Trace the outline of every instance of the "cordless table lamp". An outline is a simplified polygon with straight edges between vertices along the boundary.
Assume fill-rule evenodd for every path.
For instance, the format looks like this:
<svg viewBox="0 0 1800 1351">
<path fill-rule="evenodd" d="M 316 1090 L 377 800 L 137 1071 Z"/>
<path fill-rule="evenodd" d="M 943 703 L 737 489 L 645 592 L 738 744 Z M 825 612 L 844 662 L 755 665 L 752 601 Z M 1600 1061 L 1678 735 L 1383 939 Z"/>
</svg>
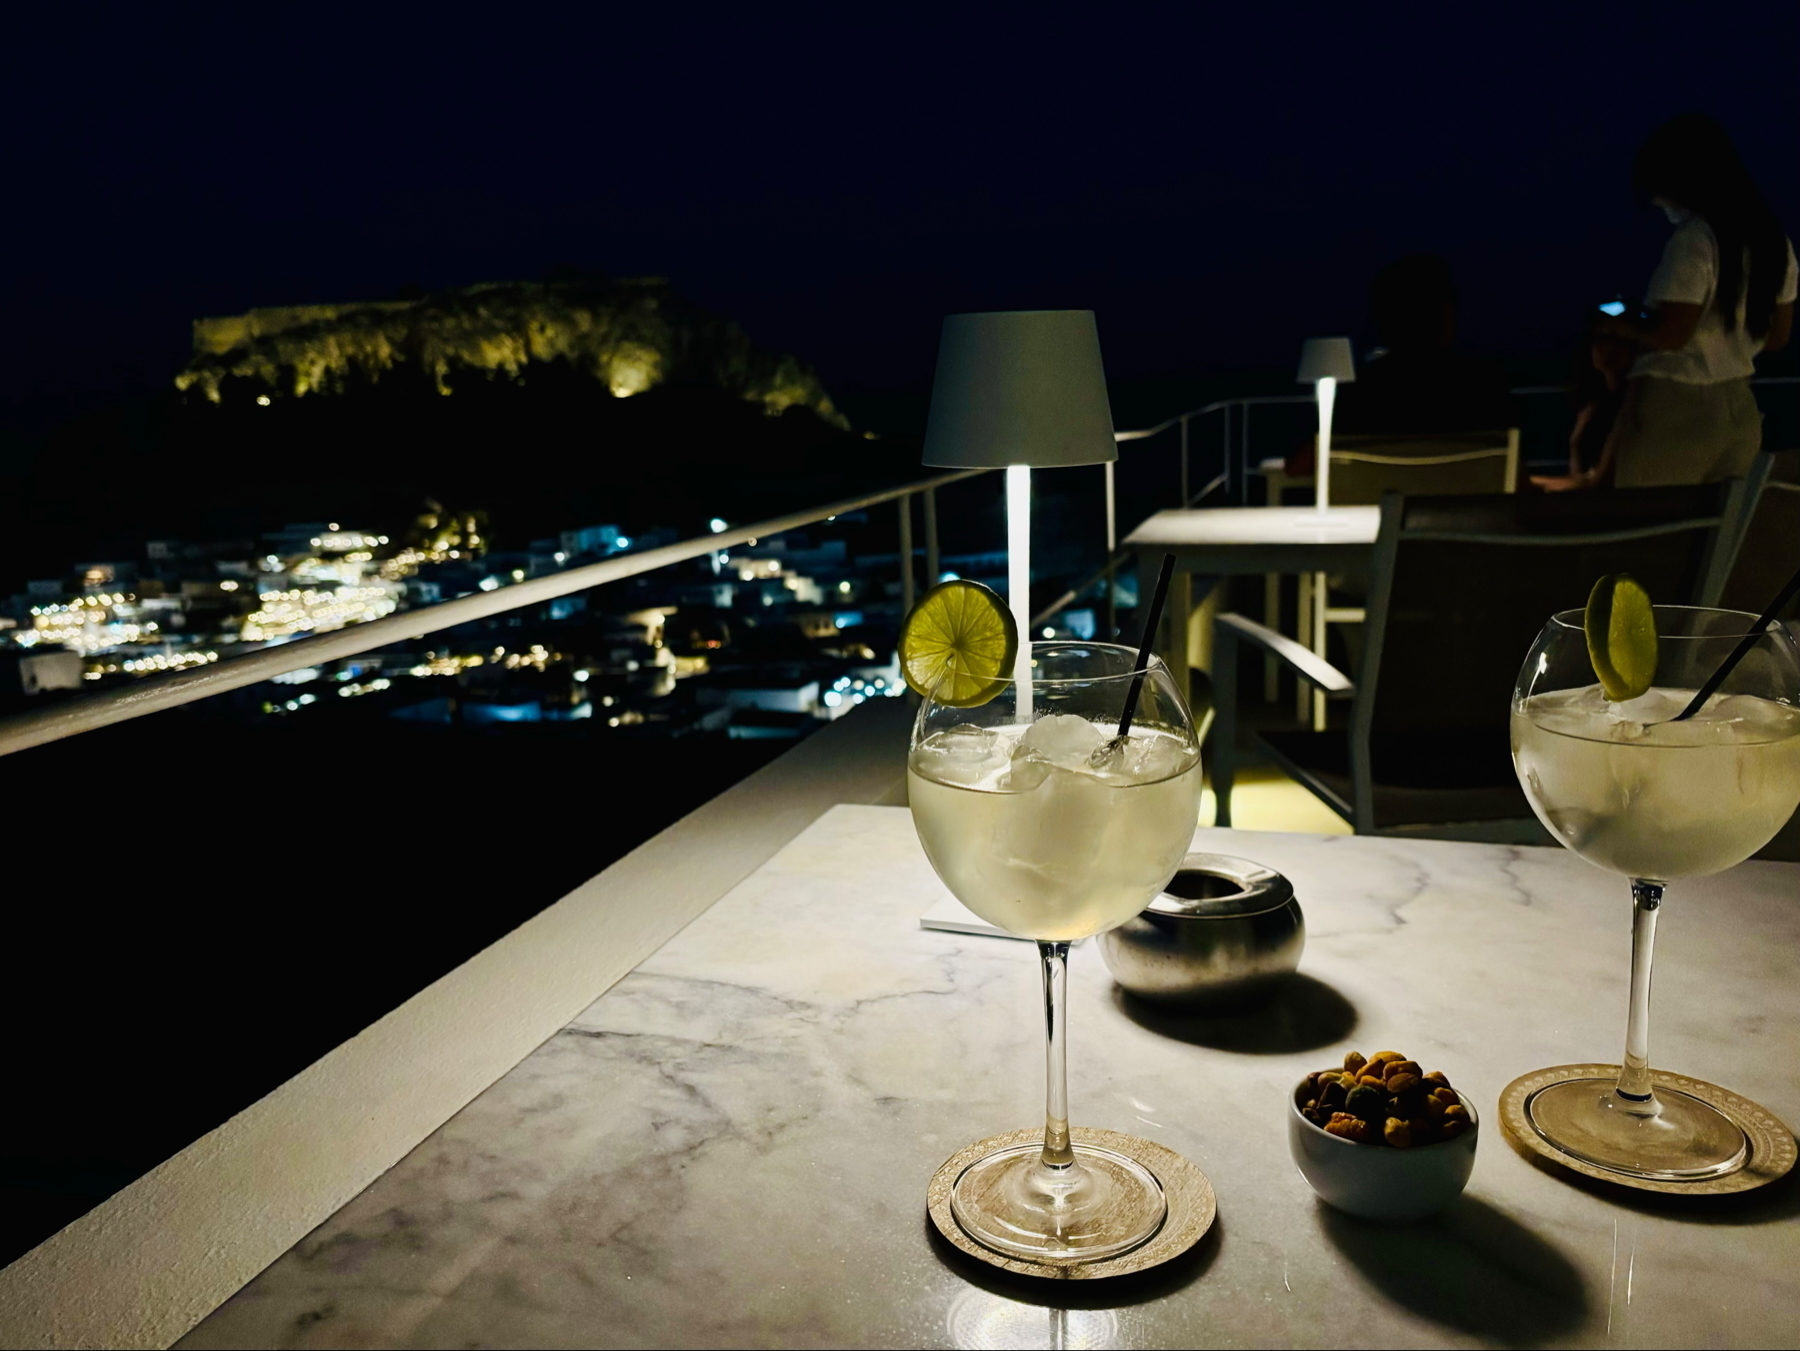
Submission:
<svg viewBox="0 0 1800 1351">
<path fill-rule="evenodd" d="M 1314 383 L 1318 412 L 1318 435 L 1315 477 L 1316 514 L 1323 518 L 1329 509 L 1331 431 L 1336 392 L 1338 384 L 1355 382 L 1355 370 L 1350 340 L 1345 337 L 1308 338 L 1303 344 L 1297 380 L 1301 383 Z"/>
<path fill-rule="evenodd" d="M 1008 601 L 1021 635 L 1018 677 L 1024 686 L 1029 671 L 1030 615 L 1030 469 L 1109 463 L 1117 454 L 1094 313 L 1083 309 L 953 314 L 944 319 L 923 453 L 925 466 L 953 468 L 1004 467 L 1008 532 Z"/>
</svg>

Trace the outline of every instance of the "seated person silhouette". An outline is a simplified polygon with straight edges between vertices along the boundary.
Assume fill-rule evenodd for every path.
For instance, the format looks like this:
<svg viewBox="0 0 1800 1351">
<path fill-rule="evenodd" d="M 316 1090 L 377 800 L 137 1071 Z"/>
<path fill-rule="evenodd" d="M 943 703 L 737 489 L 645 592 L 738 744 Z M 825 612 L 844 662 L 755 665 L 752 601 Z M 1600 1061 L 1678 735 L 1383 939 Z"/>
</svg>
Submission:
<svg viewBox="0 0 1800 1351">
<path fill-rule="evenodd" d="M 1459 348 L 1456 342 L 1458 300 L 1449 264 L 1438 255 L 1422 254 L 1406 257 L 1380 270 L 1370 289 L 1370 311 L 1382 348 L 1362 365 L 1354 382 L 1339 390 L 1335 426 L 1342 433 L 1407 435 L 1502 430 L 1516 425 L 1516 414 L 1504 367 Z"/>
<path fill-rule="evenodd" d="M 1605 332 L 1593 322 L 1569 382 L 1569 399 L 1574 415 L 1569 444 L 1569 466 L 1566 474 L 1531 476 L 1530 484 L 1544 491 L 1555 492 L 1611 486 L 1615 443 L 1612 434 L 1627 394 L 1627 376 L 1638 351 L 1628 342 Z"/>
</svg>

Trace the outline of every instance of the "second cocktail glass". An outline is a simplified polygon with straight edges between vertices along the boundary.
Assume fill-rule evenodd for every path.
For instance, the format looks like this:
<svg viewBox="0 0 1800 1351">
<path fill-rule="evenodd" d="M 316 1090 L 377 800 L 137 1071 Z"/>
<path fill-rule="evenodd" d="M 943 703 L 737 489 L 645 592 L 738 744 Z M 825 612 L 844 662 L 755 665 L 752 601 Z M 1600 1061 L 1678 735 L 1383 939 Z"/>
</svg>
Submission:
<svg viewBox="0 0 1800 1351">
<path fill-rule="evenodd" d="M 1512 706 L 1512 747 L 1517 774 L 1535 813 L 1564 845 L 1591 863 L 1629 878 L 1633 900 L 1633 947 L 1625 1055 L 1617 1080 L 1574 1079 L 1540 1089 L 1525 1105 L 1532 1129 L 1565 1153 L 1624 1176 L 1673 1181 L 1720 1176 L 1743 1166 L 1748 1143 L 1739 1127 L 1717 1109 L 1692 1095 L 1653 1087 L 1648 1050 L 1649 1004 L 1655 926 L 1668 882 L 1720 872 L 1748 858 L 1771 839 L 1800 804 L 1800 652 L 1782 624 L 1770 624 L 1704 707 L 1689 720 L 1674 720 L 1757 623 L 1753 615 L 1715 609 L 1656 606 L 1657 664 L 1651 688 L 1636 700 L 1609 702 L 1591 665 L 1581 610 L 1558 614 L 1544 627 L 1520 671 Z"/>
<path fill-rule="evenodd" d="M 1011 681 L 983 705 L 961 709 L 925 699 L 914 724 L 908 777 L 911 811 L 924 848 L 939 877 L 966 907 L 992 924 L 1039 943 L 1047 1025 L 1046 1125 L 1042 1142 L 999 1149 L 969 1165 L 953 1185 L 950 1207 L 970 1237 L 1009 1257 L 1099 1260 L 1128 1251 L 1155 1235 L 1167 1212 L 1161 1186 L 1148 1169 L 1123 1154 L 1071 1141 L 1066 1086 L 1066 974 L 1070 943 L 1117 926 L 1139 913 L 1167 884 L 1190 846 L 1199 816 L 1200 756 L 1192 715 L 1166 666 L 1150 661 L 1127 739 L 1116 737 L 1134 678 L 1135 651 L 1108 644 L 1063 642 L 1031 645 L 1027 680 Z"/>
</svg>

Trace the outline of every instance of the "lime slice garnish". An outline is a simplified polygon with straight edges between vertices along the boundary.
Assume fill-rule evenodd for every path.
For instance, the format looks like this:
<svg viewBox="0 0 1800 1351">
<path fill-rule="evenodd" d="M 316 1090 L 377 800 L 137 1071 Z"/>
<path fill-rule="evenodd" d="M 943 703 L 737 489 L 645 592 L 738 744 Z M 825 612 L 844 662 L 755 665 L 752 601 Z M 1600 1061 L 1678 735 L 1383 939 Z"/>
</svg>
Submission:
<svg viewBox="0 0 1800 1351">
<path fill-rule="evenodd" d="M 952 707 L 975 707 L 992 699 L 1011 677 L 1018 648 L 1018 631 L 1013 617 L 1002 598 L 989 588 L 965 579 L 953 579 L 934 586 L 922 597 L 905 620 L 899 638 L 898 657 L 907 685 L 919 694 Z"/>
<path fill-rule="evenodd" d="M 1583 619 L 1589 657 L 1607 699 L 1616 702 L 1637 698 L 1650 689 L 1658 662 L 1658 643 L 1653 610 L 1647 592 L 1628 574 L 1620 573 L 1600 578 L 1590 594 Z"/>
</svg>

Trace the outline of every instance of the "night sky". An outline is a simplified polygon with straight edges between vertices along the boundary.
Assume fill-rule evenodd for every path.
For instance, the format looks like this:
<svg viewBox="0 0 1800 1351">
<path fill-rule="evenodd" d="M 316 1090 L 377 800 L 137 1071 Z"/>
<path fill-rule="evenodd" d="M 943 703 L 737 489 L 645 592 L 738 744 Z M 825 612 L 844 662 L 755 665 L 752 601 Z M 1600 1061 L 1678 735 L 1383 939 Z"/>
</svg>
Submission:
<svg viewBox="0 0 1800 1351">
<path fill-rule="evenodd" d="M 592 7 L 575 14 L 503 6 L 467 23 L 426 7 L 72 8 L 13 27 L 0 54 L 0 96 L 7 106 L 2 403 L 11 407 L 163 386 L 186 354 L 190 318 L 262 305 L 389 297 L 400 287 L 537 277 L 561 262 L 616 275 L 666 274 L 682 292 L 818 365 L 830 388 L 879 390 L 928 380 L 940 315 L 959 308 L 1094 307 L 1114 377 L 1283 366 L 1308 333 L 1364 331 L 1364 291 L 1373 268 L 1411 250 L 1443 251 L 1458 270 L 1469 342 L 1513 359 L 1561 355 L 1594 301 L 1640 290 L 1668 226 L 1632 202 L 1626 182 L 1633 146 L 1661 118 L 1693 107 L 1724 120 L 1791 233 L 1800 228 L 1800 5 L 1477 6 L 1473 7 L 1217 6 L 973 14 L 967 9 Z"/>
</svg>

